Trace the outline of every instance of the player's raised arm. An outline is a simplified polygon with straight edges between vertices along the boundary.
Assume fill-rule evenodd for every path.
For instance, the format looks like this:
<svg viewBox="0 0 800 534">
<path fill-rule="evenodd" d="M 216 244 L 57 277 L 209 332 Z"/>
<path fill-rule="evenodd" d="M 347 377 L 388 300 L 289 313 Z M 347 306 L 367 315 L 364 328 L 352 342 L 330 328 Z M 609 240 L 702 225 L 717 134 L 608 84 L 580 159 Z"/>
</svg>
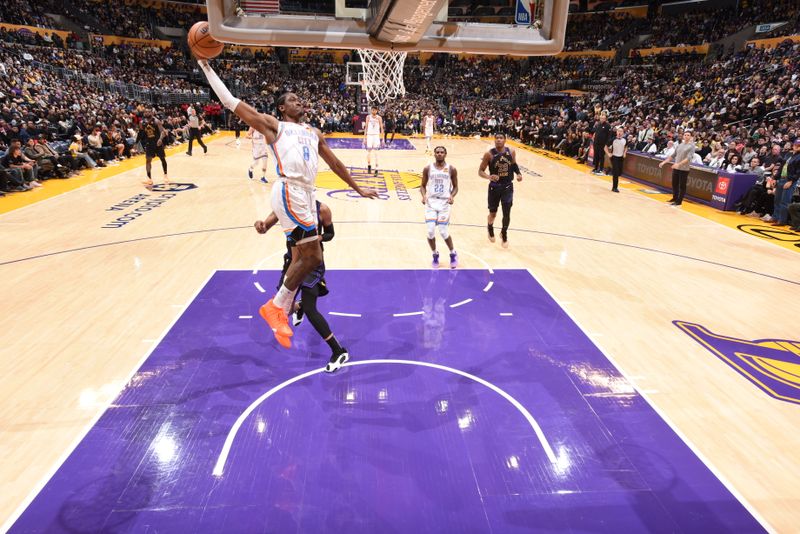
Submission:
<svg viewBox="0 0 800 534">
<path fill-rule="evenodd" d="M 260 113 L 256 109 L 237 98 L 233 96 L 206 60 L 197 60 L 211 87 L 222 103 L 224 107 L 232 111 L 246 123 L 265 136 L 267 143 L 272 143 L 276 141 L 279 125 L 279 121 L 274 117 L 270 115 Z"/>
<path fill-rule="evenodd" d="M 369 189 L 363 189 L 354 181 L 346 167 L 333 152 L 328 145 L 322 134 L 318 129 L 313 128 L 319 139 L 319 143 L 318 147 L 320 157 L 330 166 L 331 170 L 361 196 L 369 198 L 377 198 L 378 194 L 376 191 Z"/>
<path fill-rule="evenodd" d="M 478 174 L 481 178 L 486 179 L 492 181 L 497 181 L 499 177 L 496 175 L 490 175 L 485 172 L 491 160 L 490 152 L 489 154 L 488 150 L 484 155 L 480 165 Z"/>
</svg>

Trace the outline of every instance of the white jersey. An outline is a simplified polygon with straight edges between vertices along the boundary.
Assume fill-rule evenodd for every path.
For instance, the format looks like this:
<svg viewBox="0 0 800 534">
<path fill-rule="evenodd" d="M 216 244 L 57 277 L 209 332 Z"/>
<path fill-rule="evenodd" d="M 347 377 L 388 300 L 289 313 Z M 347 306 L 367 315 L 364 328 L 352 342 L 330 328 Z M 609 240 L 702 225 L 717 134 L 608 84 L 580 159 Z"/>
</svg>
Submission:
<svg viewBox="0 0 800 534">
<path fill-rule="evenodd" d="M 255 129 L 252 134 L 252 141 L 254 146 L 266 146 L 266 139 L 263 133 Z"/>
<path fill-rule="evenodd" d="M 426 188 L 427 192 L 428 204 L 432 205 L 432 201 L 440 200 L 449 200 L 452 189 L 451 173 L 449 164 L 445 164 L 444 168 L 438 169 L 433 162 L 428 169 L 428 183 Z"/>
<path fill-rule="evenodd" d="M 267 157 L 267 145 L 265 136 L 260 132 L 256 130 L 252 134 L 252 147 L 253 159 L 258 159 L 262 158 Z"/>
<path fill-rule="evenodd" d="M 299 184 L 309 188 L 314 188 L 318 165 L 319 153 L 319 138 L 310 125 L 302 123 L 280 122 L 277 138 L 275 142 L 270 145 L 276 158 L 278 176 L 285 179 L 289 182 Z"/>
<path fill-rule="evenodd" d="M 369 115 L 366 119 L 366 131 L 367 135 L 380 135 L 380 117 L 376 115 L 376 116 Z"/>
<path fill-rule="evenodd" d="M 425 135 L 428 136 L 432 136 L 434 127 L 434 117 L 432 116 L 426 116 L 425 121 L 424 127 Z"/>
</svg>

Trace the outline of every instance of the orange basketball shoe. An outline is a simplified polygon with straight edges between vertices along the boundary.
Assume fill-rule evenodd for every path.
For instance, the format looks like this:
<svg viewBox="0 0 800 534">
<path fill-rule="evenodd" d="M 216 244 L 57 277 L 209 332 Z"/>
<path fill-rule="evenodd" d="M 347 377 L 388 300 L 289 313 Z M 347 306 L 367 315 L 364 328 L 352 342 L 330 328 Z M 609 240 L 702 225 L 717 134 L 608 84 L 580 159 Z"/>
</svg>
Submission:
<svg viewBox="0 0 800 534">
<path fill-rule="evenodd" d="M 275 332 L 274 335 L 279 344 L 285 348 L 291 348 L 291 339 L 288 337 L 283 336 Z"/>
<path fill-rule="evenodd" d="M 286 314 L 283 309 L 274 304 L 273 300 L 271 299 L 259 308 L 259 314 L 269 325 L 281 345 L 286 346 L 279 338 L 284 337 L 288 343 L 288 340 L 294 334 L 288 324 L 288 319 Z"/>
</svg>

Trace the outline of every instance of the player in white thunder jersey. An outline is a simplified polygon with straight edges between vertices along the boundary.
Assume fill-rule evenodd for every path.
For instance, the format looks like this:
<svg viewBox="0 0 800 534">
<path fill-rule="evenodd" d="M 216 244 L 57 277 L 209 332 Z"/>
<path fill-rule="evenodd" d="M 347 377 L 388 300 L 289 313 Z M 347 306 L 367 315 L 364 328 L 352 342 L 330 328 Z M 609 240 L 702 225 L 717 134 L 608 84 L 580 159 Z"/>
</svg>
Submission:
<svg viewBox="0 0 800 534">
<path fill-rule="evenodd" d="M 253 160 L 248 169 L 248 175 L 250 179 L 253 179 L 253 171 L 260 161 L 261 162 L 262 174 L 261 181 L 264 183 L 268 183 L 266 176 L 267 163 L 268 157 L 268 148 L 264 134 L 251 127 L 246 136 L 252 140 L 252 154 Z"/>
<path fill-rule="evenodd" d="M 424 135 L 426 142 L 426 154 L 431 152 L 431 146 L 432 138 L 434 131 L 435 118 L 430 110 L 424 119 Z"/>
<path fill-rule="evenodd" d="M 435 231 L 437 226 L 440 234 L 450 251 L 450 268 L 456 268 L 458 264 L 457 254 L 448 230 L 451 206 L 458 191 L 457 169 L 445 161 L 447 152 L 445 147 L 437 146 L 434 150 L 435 162 L 423 168 L 421 187 L 422 201 L 426 208 L 425 216 L 428 236 L 428 242 L 433 254 L 432 264 L 434 268 L 439 268 L 439 254 L 436 247 Z"/>
<path fill-rule="evenodd" d="M 279 343 L 288 349 L 291 345 L 292 331 L 288 324 L 287 316 L 301 282 L 322 262 L 322 252 L 318 235 L 316 202 L 314 196 L 314 189 L 319 156 L 323 159 L 334 173 L 363 197 L 376 198 L 378 194 L 374 190 L 363 189 L 353 180 L 346 167 L 332 151 L 319 130 L 301 122 L 305 114 L 305 107 L 295 93 L 284 93 L 276 100 L 276 110 L 284 120 L 280 121 L 273 116 L 261 113 L 251 106 L 234 97 L 210 66 L 207 60 L 198 60 L 199 64 L 214 91 L 224 106 L 265 137 L 265 142 L 272 147 L 276 160 L 278 177 L 272 188 L 272 207 L 292 247 L 292 260 L 285 275 L 283 283 L 273 298 L 259 308 L 260 315 L 269 325 Z"/>
<path fill-rule="evenodd" d="M 373 151 L 376 151 L 380 148 L 384 133 L 384 126 L 382 117 L 378 113 L 378 108 L 373 106 L 370 113 L 367 117 L 365 123 L 365 145 L 367 152 L 367 164 L 368 173 L 372 172 L 371 160 Z M 378 171 L 378 154 L 375 152 L 375 174 L 377 177 Z"/>
</svg>

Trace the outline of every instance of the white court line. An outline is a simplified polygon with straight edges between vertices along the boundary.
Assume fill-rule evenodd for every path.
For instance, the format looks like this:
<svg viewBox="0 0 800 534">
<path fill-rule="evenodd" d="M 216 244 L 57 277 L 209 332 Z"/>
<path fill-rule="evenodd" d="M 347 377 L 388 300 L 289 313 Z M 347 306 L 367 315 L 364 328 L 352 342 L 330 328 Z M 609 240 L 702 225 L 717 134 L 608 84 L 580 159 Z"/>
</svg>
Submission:
<svg viewBox="0 0 800 534">
<path fill-rule="evenodd" d="M 251 319 L 254 317 L 251 315 L 241 315 L 237 318 L 242 319 Z"/>
<path fill-rule="evenodd" d="M 266 262 L 276 256 L 285 254 L 285 246 L 283 250 L 279 250 L 265 257 L 259 261 L 253 269 L 252 274 L 255 275 L 259 272 L 259 268 Z"/>
<path fill-rule="evenodd" d="M 634 389 L 667 424 L 701 461 L 717 478 L 728 490 L 768 532 L 776 532 L 769 524 L 741 494 L 687 437 L 648 396 L 649 390 L 639 389 L 626 373 L 623 367 L 616 362 L 609 352 L 603 349 L 598 342 L 590 337 L 590 341 L 594 344 L 631 385 Z M 541 281 L 536 278 L 531 269 L 527 269 L 532 278 L 540 285 L 551 298 L 555 300 L 554 296 Z M 561 308 L 579 328 L 584 331 L 580 324 L 570 312 Z"/>
<path fill-rule="evenodd" d="M 490 389 L 510 402 L 526 419 L 534 431 L 551 464 L 558 467 L 558 459 L 537 421 L 523 405 L 505 391 L 491 383 L 476 376 L 460 370 L 438 364 L 420 361 L 389 359 L 377 359 L 347 362 L 343 367 L 373 364 L 393 364 L 412 365 L 432 368 L 442 370 L 468 378 Z M 223 475 L 226 462 L 236 436 L 243 423 L 256 408 L 270 397 L 287 386 L 311 376 L 325 372 L 323 368 L 319 368 L 291 378 L 272 388 L 248 406 L 237 419 L 231 428 L 211 474 L 218 477 Z"/>
<path fill-rule="evenodd" d="M 347 237 L 337 237 L 335 241 L 354 240 L 366 240 L 370 241 L 379 239 L 396 241 L 398 240 L 409 241 L 416 244 L 420 243 L 420 240 L 406 237 L 372 236 L 373 237 L 355 236 L 349 236 Z M 479 261 L 491 275 L 495 273 L 488 263 L 483 258 L 463 249 L 459 249 L 457 254 L 470 256 Z"/>
<path fill-rule="evenodd" d="M 366 240 L 385 239 L 410 241 L 417 244 L 420 240 L 406 237 L 387 237 L 379 236 L 373 237 L 349 236 L 337 238 L 337 242 L 348 240 Z M 488 263 L 482 258 L 470 252 L 460 249 L 458 254 L 470 256 L 474 258 L 481 263 L 488 272 L 493 275 L 494 271 Z M 283 254 L 282 250 L 267 256 L 258 262 L 252 272 L 254 275 L 258 273 L 259 268 L 269 259 L 279 254 Z M 490 281 L 482 292 L 488 292 L 494 285 L 494 281 Z M 254 282 L 254 285 L 259 292 L 264 293 L 266 292 L 258 282 Z M 473 299 L 468 299 L 450 306 L 452 308 L 462 305 Z M 333 312 L 328 312 L 331 315 L 355 316 L 360 317 L 361 315 L 338 314 Z M 402 317 L 407 315 L 401 314 L 392 314 L 396 317 Z M 335 269 L 338 270 L 362 270 L 360 269 Z M 421 313 L 414 312 L 412 315 Z"/>
<path fill-rule="evenodd" d="M 473 298 L 469 298 L 453 304 L 448 307 L 453 308 L 461 306 L 470 302 L 472 302 Z"/>
<path fill-rule="evenodd" d="M 33 489 L 1 527 L 0 532 L 7 532 L 19 518 L 58 470 L 96 424 L 122 391 L 110 397 L 106 405 L 99 411 L 76 439 L 64 452 L 54 465 Z M 184 311 L 177 315 L 161 334 L 152 347 L 139 361 L 129 374 L 127 378 L 123 383 L 123 390 L 132 379 L 136 373 L 150 356 L 171 329 L 186 312 L 187 306 Z M 206 286 L 216 272 L 215 269 L 197 290 L 189 301 L 192 302 Z"/>
<path fill-rule="evenodd" d="M 351 313 L 337 312 L 329 311 L 331 312 L 328 312 L 329 315 L 347 317 L 362 317 L 362 315 L 360 314 Z"/>
<path fill-rule="evenodd" d="M 501 312 L 499 315 L 503 317 L 509 317 L 513 316 L 513 313 L 509 312 Z"/>
<path fill-rule="evenodd" d="M 410 316 L 423 315 L 425 311 L 414 311 L 416 312 L 399 313 L 395 313 L 394 312 L 393 317 L 405 317 Z"/>
</svg>

